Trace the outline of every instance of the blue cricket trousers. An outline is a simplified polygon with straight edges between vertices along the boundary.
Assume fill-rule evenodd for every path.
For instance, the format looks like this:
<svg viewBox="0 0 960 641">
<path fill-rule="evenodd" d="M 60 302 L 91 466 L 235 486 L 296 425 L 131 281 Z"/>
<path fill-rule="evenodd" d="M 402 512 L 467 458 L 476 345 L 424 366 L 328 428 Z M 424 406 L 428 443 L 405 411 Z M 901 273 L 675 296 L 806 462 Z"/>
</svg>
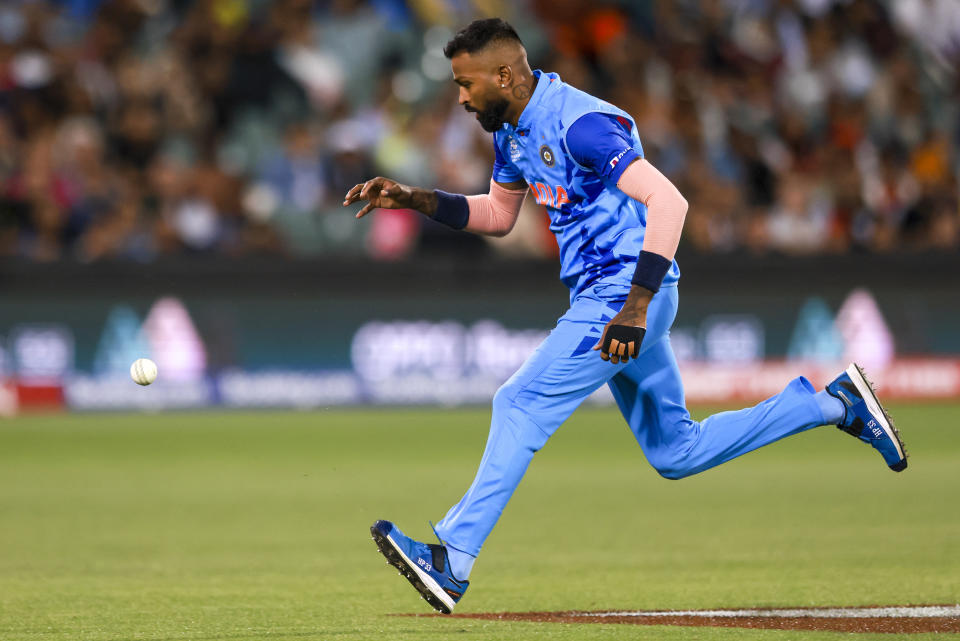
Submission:
<svg viewBox="0 0 960 641">
<path fill-rule="evenodd" d="M 682 383 L 669 340 L 669 329 L 677 313 L 678 295 L 676 286 L 664 287 L 652 297 L 647 316 L 647 330 L 638 358 L 617 365 L 602 360 L 598 351 L 591 350 L 598 341 L 605 325 L 621 309 L 628 291 L 621 285 L 599 284 L 577 296 L 556 327 L 514 375 L 495 393 L 489 437 L 474 481 L 459 503 L 450 509 L 436 527 L 439 537 L 452 547 L 476 557 L 520 481 L 534 455 L 586 397 L 607 382 L 622 413 L 649 462 L 663 476 L 672 480 L 695 474 L 777 440 L 823 424 L 825 419 L 814 397 L 815 389 L 804 377 L 795 379 L 779 394 L 751 408 L 714 415 L 701 422 L 692 421 L 686 408 Z"/>
</svg>

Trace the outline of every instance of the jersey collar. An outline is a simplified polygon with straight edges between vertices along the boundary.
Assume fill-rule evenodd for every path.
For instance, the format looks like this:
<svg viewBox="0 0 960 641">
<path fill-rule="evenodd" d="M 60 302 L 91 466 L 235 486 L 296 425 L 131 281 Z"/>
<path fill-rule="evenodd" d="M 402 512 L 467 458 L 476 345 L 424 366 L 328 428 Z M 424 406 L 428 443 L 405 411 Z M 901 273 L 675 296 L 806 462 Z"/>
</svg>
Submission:
<svg viewBox="0 0 960 641">
<path fill-rule="evenodd" d="M 535 119 L 535 113 L 546 95 L 560 83 L 560 78 L 558 74 L 552 72 L 544 74 L 541 70 L 538 69 L 533 71 L 533 75 L 538 80 L 533 94 L 518 119 L 518 123 L 516 129 L 518 133 L 525 130 L 529 130 Z M 512 130 L 513 128 L 509 123 L 505 123 L 504 127 Z"/>
</svg>

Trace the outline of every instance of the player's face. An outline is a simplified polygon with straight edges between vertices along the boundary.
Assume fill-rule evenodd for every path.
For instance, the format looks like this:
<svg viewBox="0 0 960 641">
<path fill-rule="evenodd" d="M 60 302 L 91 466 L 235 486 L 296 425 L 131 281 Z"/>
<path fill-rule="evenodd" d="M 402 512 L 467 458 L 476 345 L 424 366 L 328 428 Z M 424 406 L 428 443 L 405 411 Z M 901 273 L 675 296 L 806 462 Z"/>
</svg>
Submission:
<svg viewBox="0 0 960 641">
<path fill-rule="evenodd" d="M 458 101 L 468 112 L 475 113 L 478 121 L 485 131 L 494 132 L 500 129 L 505 121 L 510 104 L 508 100 L 499 89 L 499 76 L 496 65 L 491 65 L 483 54 L 472 56 L 467 53 L 460 53 L 451 60 L 454 78 L 460 88 Z"/>
</svg>

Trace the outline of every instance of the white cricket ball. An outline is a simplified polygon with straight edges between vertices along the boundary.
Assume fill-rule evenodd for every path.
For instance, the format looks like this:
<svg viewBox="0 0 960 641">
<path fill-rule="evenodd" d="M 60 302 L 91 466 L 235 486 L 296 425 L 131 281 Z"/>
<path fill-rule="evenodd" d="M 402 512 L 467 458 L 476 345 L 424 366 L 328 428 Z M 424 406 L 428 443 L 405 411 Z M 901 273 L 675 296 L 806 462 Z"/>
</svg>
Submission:
<svg viewBox="0 0 960 641">
<path fill-rule="evenodd" d="M 158 372 L 157 366 L 152 360 L 145 358 L 140 358 L 133 362 L 130 369 L 130 374 L 133 381 L 140 385 L 145 386 L 151 384 L 156 379 Z"/>
</svg>

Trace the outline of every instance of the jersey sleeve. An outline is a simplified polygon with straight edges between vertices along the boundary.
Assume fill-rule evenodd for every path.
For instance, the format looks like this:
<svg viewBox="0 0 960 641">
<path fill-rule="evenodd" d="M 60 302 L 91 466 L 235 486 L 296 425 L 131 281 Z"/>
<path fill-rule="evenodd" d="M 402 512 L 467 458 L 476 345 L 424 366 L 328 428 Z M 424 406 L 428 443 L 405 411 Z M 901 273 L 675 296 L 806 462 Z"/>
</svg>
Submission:
<svg viewBox="0 0 960 641">
<path fill-rule="evenodd" d="M 568 152 L 578 164 L 591 170 L 616 184 L 626 167 L 634 160 L 642 157 L 642 152 L 636 151 L 630 131 L 633 125 L 628 119 L 617 115 L 598 112 L 590 112 L 580 117 L 567 129 L 566 144 Z"/>
<path fill-rule="evenodd" d="M 492 178 L 496 183 L 508 184 L 523 180 L 523 177 L 517 168 L 508 161 L 503 155 L 495 137 L 493 147 L 494 145 L 495 156 L 493 168 Z"/>
</svg>

